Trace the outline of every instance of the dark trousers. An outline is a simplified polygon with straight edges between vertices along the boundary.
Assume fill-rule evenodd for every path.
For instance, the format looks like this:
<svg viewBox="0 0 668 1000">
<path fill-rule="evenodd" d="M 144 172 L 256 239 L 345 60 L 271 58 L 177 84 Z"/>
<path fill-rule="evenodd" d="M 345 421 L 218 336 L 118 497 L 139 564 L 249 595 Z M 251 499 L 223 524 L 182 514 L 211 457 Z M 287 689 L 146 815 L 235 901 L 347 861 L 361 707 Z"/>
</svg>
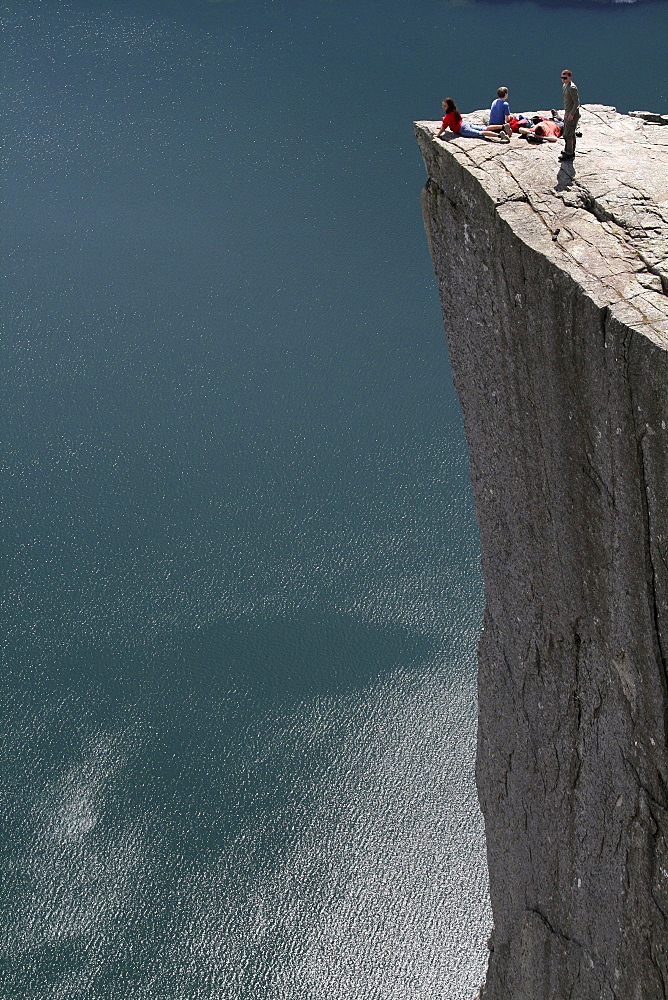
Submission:
<svg viewBox="0 0 668 1000">
<path fill-rule="evenodd" d="M 565 141 L 565 147 L 564 152 L 568 155 L 575 155 L 576 139 L 575 134 L 579 120 L 579 112 L 573 116 L 572 122 L 566 115 L 564 122 L 562 136 Z"/>
</svg>

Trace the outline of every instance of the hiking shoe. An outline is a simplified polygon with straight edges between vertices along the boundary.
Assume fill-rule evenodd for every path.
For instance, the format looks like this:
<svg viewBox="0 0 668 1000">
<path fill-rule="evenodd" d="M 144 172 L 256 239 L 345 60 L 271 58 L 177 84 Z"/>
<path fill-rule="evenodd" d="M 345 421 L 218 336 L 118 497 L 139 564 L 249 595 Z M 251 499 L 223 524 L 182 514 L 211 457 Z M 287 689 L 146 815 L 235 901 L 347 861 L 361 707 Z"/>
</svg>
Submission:
<svg viewBox="0 0 668 1000">
<path fill-rule="evenodd" d="M 512 129 L 509 123 L 505 123 L 503 126 L 503 131 L 507 136 L 509 140 L 512 134 Z"/>
</svg>

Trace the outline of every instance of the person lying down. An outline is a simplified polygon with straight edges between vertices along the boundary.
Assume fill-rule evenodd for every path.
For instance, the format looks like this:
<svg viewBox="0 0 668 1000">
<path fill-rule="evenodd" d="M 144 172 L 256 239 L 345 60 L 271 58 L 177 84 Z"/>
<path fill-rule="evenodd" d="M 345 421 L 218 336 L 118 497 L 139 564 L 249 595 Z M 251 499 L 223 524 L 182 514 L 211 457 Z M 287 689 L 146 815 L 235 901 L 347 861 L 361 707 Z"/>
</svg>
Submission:
<svg viewBox="0 0 668 1000">
<path fill-rule="evenodd" d="M 551 142 L 555 142 L 562 136 L 562 126 L 558 121 L 549 119 L 540 121 L 532 127 L 519 127 L 518 132 L 528 138 L 533 137 Z"/>
</svg>

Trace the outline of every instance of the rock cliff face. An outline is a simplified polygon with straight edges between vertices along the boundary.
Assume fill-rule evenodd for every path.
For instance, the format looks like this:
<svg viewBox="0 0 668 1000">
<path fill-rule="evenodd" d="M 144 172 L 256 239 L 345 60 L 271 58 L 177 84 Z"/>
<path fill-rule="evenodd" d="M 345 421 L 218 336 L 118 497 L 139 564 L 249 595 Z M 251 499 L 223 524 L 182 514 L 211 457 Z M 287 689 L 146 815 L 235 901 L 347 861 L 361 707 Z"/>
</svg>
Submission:
<svg viewBox="0 0 668 1000">
<path fill-rule="evenodd" d="M 455 383 L 462 404 L 481 541 L 486 610 L 479 652 L 479 733 L 477 782 L 486 828 L 494 927 L 484 1000 L 661 1000 L 668 993 L 668 128 L 591 105 L 584 109 L 575 165 L 557 162 L 563 143 L 530 145 L 515 135 L 508 147 L 452 136 L 434 142 L 435 122 L 416 123 L 416 133 L 429 175 L 423 195 L 424 217 L 444 315 Z"/>
</svg>

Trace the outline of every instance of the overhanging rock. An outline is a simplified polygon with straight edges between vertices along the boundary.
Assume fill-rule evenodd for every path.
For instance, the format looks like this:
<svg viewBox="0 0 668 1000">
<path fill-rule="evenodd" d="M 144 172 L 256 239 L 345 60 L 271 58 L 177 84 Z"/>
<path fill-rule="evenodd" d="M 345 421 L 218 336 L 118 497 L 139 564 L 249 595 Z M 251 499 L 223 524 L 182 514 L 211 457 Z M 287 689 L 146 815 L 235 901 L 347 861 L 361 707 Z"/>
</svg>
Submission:
<svg viewBox="0 0 668 1000">
<path fill-rule="evenodd" d="M 494 928 L 484 1000 L 660 1000 L 668 992 L 668 129 L 600 106 L 586 106 L 574 165 L 557 161 L 563 143 L 530 145 L 515 135 L 508 146 L 452 136 L 433 141 L 438 122 L 416 122 L 416 134 L 428 172 L 422 207 L 445 320 L 455 384 L 462 404 L 481 541 L 486 610 L 479 652 L 479 735 L 477 781 L 486 827 Z"/>
</svg>

